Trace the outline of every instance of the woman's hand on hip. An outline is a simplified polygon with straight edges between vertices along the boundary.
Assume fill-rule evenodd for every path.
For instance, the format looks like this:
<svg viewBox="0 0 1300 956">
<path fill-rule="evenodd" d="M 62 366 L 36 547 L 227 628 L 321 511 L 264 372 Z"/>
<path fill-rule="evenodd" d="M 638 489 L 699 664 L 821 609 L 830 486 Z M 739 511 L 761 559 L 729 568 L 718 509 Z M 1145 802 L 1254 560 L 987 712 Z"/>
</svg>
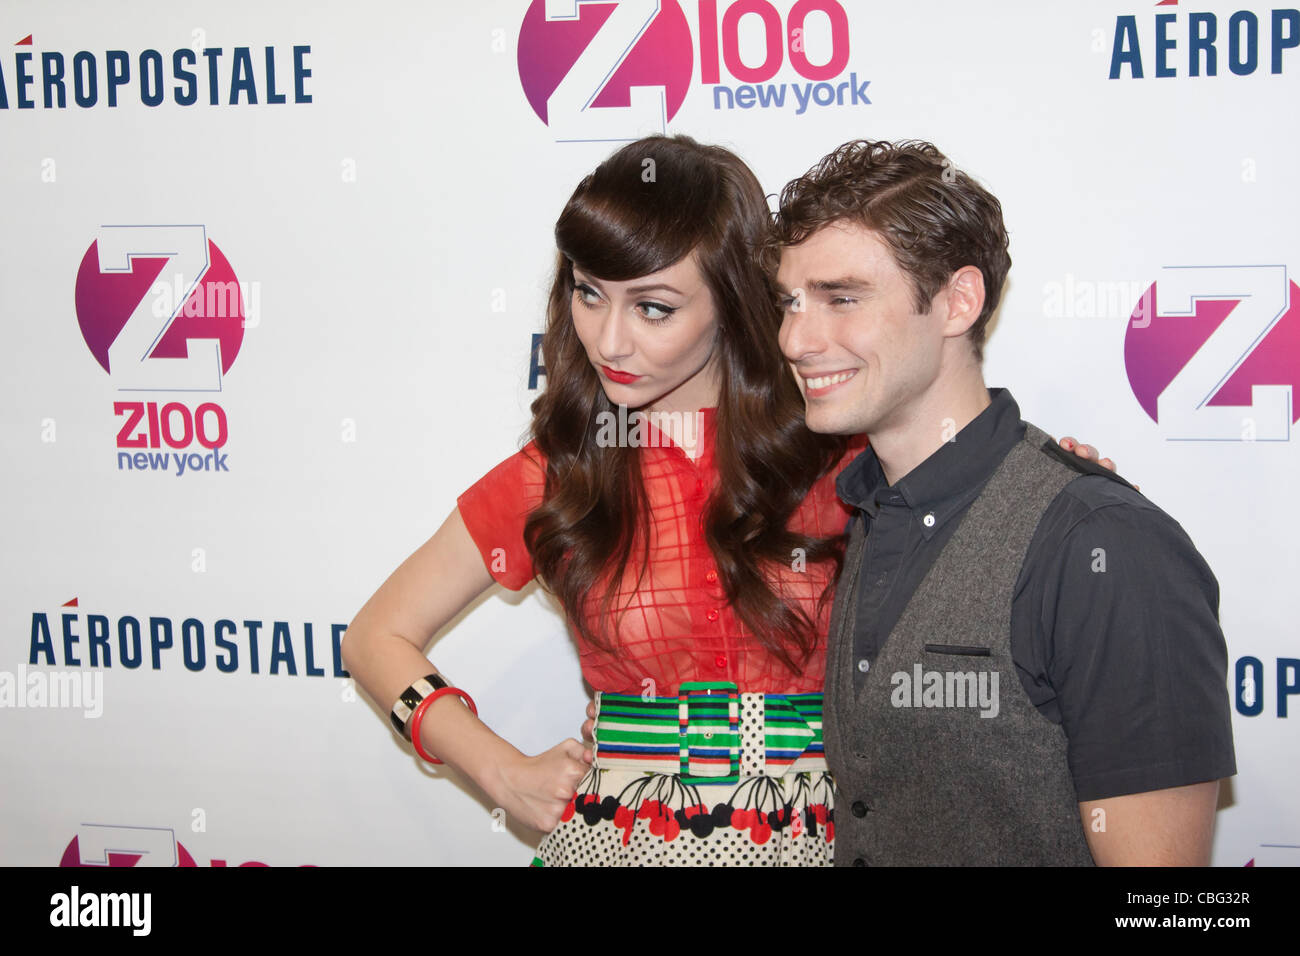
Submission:
<svg viewBox="0 0 1300 956">
<path fill-rule="evenodd" d="M 510 816 L 532 829 L 550 833 L 559 824 L 567 804 L 574 796 L 577 786 L 587 772 L 593 759 L 592 752 L 576 740 L 568 739 L 541 754 L 531 757 L 523 755 L 499 765 L 496 784 L 488 793 Z"/>
</svg>

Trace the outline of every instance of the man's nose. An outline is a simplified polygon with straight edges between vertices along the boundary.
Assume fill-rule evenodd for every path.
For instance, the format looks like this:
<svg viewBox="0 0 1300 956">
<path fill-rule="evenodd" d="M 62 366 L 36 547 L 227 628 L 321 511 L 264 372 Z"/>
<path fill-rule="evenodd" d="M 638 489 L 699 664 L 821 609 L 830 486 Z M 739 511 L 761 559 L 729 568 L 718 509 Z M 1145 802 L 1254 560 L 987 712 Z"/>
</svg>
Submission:
<svg viewBox="0 0 1300 956">
<path fill-rule="evenodd" d="M 818 352 L 824 348 L 816 319 L 811 313 L 800 290 L 796 290 L 791 304 L 786 308 L 779 332 L 779 345 L 787 360 L 797 363 Z"/>
</svg>

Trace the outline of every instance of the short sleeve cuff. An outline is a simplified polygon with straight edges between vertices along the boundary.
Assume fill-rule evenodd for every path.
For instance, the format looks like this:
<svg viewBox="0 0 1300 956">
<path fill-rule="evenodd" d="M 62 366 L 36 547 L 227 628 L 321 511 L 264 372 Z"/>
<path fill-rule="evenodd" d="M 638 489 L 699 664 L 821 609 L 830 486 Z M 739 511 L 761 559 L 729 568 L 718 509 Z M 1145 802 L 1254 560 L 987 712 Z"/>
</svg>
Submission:
<svg viewBox="0 0 1300 956">
<path fill-rule="evenodd" d="M 1110 772 L 1075 778 L 1076 795 L 1079 802 L 1087 802 L 1190 785 L 1228 778 L 1236 774 L 1235 757 L 1230 754 L 1193 762 L 1179 761 Z"/>
<path fill-rule="evenodd" d="M 528 515 L 541 503 L 544 487 L 544 472 L 527 448 L 498 465 L 456 499 L 460 515 L 490 574 L 501 585 L 511 590 L 519 590 L 532 580 L 535 574 L 523 534 Z"/>
</svg>

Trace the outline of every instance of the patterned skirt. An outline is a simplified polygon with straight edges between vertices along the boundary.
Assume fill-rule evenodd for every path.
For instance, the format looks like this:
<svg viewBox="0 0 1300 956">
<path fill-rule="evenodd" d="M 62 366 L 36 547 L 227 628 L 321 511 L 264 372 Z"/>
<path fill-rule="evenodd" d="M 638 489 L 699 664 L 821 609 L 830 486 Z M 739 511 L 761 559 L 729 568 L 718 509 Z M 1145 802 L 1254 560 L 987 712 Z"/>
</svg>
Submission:
<svg viewBox="0 0 1300 956">
<path fill-rule="evenodd" d="M 734 683 L 684 683 L 679 698 L 648 698 L 598 693 L 594 763 L 565 812 L 561 824 L 543 839 L 533 864 L 548 866 L 728 866 L 824 866 L 833 863 L 833 782 L 826 768 L 821 735 L 822 694 L 772 695 L 739 693 Z"/>
</svg>

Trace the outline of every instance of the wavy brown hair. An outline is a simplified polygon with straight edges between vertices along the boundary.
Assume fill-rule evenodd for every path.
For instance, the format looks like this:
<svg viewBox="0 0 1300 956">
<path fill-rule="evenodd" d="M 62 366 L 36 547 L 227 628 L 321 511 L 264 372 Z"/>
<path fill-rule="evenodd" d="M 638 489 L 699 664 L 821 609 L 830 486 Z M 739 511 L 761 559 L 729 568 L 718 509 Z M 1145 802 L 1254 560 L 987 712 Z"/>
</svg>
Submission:
<svg viewBox="0 0 1300 956">
<path fill-rule="evenodd" d="M 840 146 L 802 176 L 785 186 L 766 254 L 770 266 L 778 260 L 781 247 L 800 243 L 821 227 L 840 220 L 855 222 L 879 234 L 912 284 L 915 308 L 921 313 L 928 313 L 935 295 L 958 269 L 972 264 L 981 270 L 986 288 L 983 310 L 967 333 L 977 359 L 981 358 L 989 323 L 997 307 L 1010 264 L 1009 241 L 999 201 L 928 142 L 856 140 Z"/>
<path fill-rule="evenodd" d="M 614 648 L 588 625 L 585 609 L 598 598 L 602 632 L 612 631 L 621 573 L 640 542 L 642 575 L 649 561 L 649 515 L 637 447 L 601 447 L 594 439 L 600 413 L 616 413 L 572 324 L 573 266 L 601 280 L 624 281 L 660 271 L 692 254 L 711 292 L 718 319 L 715 348 L 719 361 L 720 396 L 715 421 L 715 456 L 719 477 L 705 510 L 705 534 L 729 603 L 758 641 L 795 673 L 817 643 L 816 623 L 783 597 L 764 574 L 764 565 L 790 562 L 794 548 L 804 548 L 808 562 L 841 560 L 840 538 L 815 538 L 789 532 L 787 522 L 815 482 L 844 454 L 846 439 L 811 433 L 804 424 L 804 402 L 777 344 L 781 315 L 774 286 L 758 255 L 768 237 L 770 216 L 763 191 L 750 169 L 733 153 L 680 136 L 647 138 L 619 149 L 578 185 L 554 228 L 558 255 L 542 348 L 548 387 L 533 403 L 532 434 L 546 461 L 544 501 L 526 520 L 525 539 L 539 579 L 556 595 L 580 636 L 597 647 Z"/>
</svg>

